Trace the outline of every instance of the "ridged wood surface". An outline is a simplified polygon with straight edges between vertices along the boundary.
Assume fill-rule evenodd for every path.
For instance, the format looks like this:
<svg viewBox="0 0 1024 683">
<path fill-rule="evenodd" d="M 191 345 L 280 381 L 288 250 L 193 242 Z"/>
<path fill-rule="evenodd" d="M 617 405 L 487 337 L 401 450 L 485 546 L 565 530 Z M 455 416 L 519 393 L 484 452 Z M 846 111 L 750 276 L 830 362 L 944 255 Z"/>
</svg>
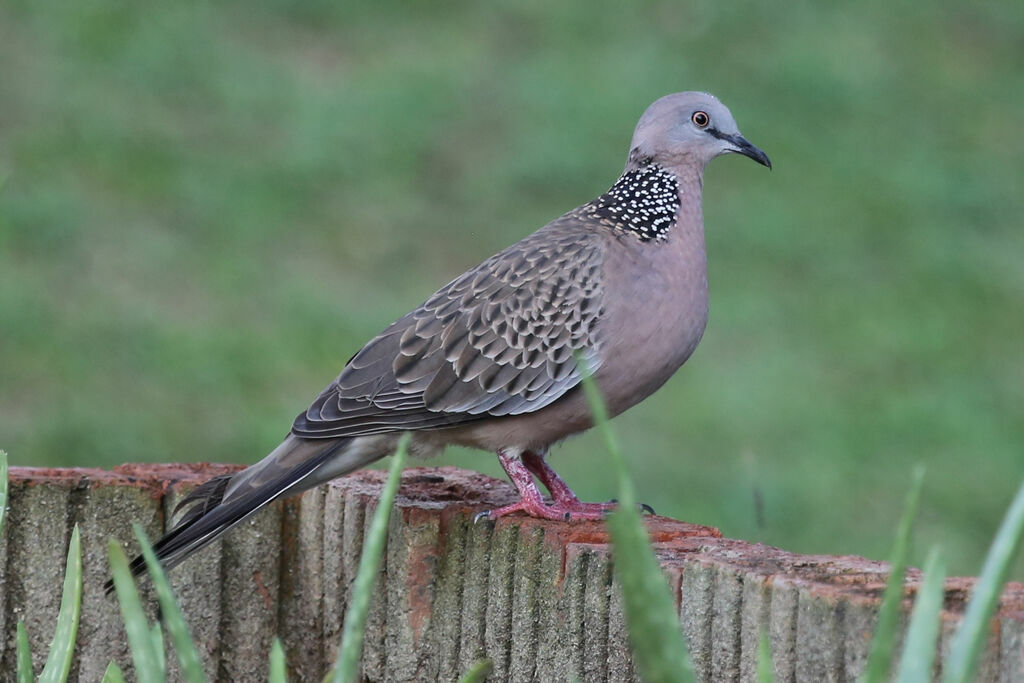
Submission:
<svg viewBox="0 0 1024 683">
<path fill-rule="evenodd" d="M 414 468 L 405 472 L 367 625 L 362 674 L 370 681 L 453 681 L 483 656 L 493 660 L 495 681 L 619 681 L 635 679 L 622 606 L 602 522 L 549 522 L 512 517 L 473 525 L 473 512 L 512 501 L 510 485 L 465 470 Z M 281 635 L 295 681 L 320 681 L 335 653 L 364 536 L 385 474 L 366 470 L 268 508 L 172 572 L 172 581 L 211 681 L 265 681 L 272 637 Z M 657 517 L 647 522 L 674 597 L 699 679 L 709 681 L 753 681 L 759 635 L 767 632 L 779 681 L 852 681 L 862 671 L 888 566 L 856 557 L 798 555 L 766 546 L 721 538 L 716 530 Z M 137 465 L 113 471 L 12 468 L 10 500 L 0 551 L 0 680 L 13 680 L 16 620 L 25 620 L 38 672 L 53 634 L 69 532 L 76 522 L 82 529 L 85 576 L 84 603 L 72 680 L 97 681 L 112 658 L 128 671 L 131 665 L 116 601 L 103 595 L 107 537 L 131 540 L 131 522 L 138 521 L 156 538 L 175 502 L 198 482 L 233 468 L 225 466 Z M 1024 584 L 1009 584 L 993 627 L 980 681 L 1024 681 Z M 949 580 L 941 648 L 947 649 L 972 580 Z M 908 606 L 921 576 L 913 570 L 908 581 Z M 152 610 L 154 600 L 147 588 L 143 594 Z"/>
</svg>

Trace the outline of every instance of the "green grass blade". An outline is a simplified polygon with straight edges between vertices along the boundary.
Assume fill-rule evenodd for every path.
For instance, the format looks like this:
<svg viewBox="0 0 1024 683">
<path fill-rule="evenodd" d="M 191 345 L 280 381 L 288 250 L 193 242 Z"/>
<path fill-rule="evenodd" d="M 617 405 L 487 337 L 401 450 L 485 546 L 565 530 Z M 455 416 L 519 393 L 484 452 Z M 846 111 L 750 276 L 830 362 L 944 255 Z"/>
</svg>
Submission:
<svg viewBox="0 0 1024 683">
<path fill-rule="evenodd" d="M 989 622 L 996 608 L 1000 595 L 1020 546 L 1024 527 L 1024 485 L 1021 485 L 1003 521 L 987 556 L 979 579 L 974 589 L 961 624 L 953 640 L 948 658 L 944 664 L 944 682 L 949 683 L 967 683 L 972 680 L 982 650 L 989 633 Z"/>
<path fill-rule="evenodd" d="M 940 614 L 944 598 L 945 564 L 938 549 L 934 547 L 930 552 L 926 563 L 923 583 L 919 589 L 908 629 L 900 664 L 897 683 L 931 683 L 933 676 L 933 664 L 936 653 L 940 624 Z"/>
<path fill-rule="evenodd" d="M 31 650 L 26 629 L 23 622 L 19 619 L 16 629 L 16 652 L 17 668 L 16 677 L 17 683 L 33 683 L 34 675 Z"/>
<path fill-rule="evenodd" d="M 387 481 L 383 489 L 368 532 L 354 584 L 352 601 L 346 614 L 343 634 L 333 678 L 334 683 L 351 683 L 356 680 L 362 649 L 366 618 L 370 599 L 385 544 L 389 519 L 405 462 L 410 434 L 406 433 L 402 437 L 392 461 Z"/>
<path fill-rule="evenodd" d="M 770 645 L 767 633 L 763 629 L 759 638 L 758 649 L 757 678 L 758 683 L 774 683 L 775 679 L 773 662 L 770 649 Z"/>
<path fill-rule="evenodd" d="M 602 397 L 591 378 L 585 373 L 583 386 L 598 428 L 602 435 L 617 472 L 619 491 L 619 507 L 608 517 L 607 524 L 612 538 L 615 573 L 622 590 L 630 641 L 641 678 L 649 683 L 670 683 L 695 680 L 691 663 L 681 631 L 673 597 L 656 558 L 640 513 L 637 508 L 635 492 L 608 418 Z"/>
<path fill-rule="evenodd" d="M 632 506 L 626 507 L 629 497 L 622 495 L 620 486 L 620 502 L 623 506 L 611 514 L 607 522 L 612 539 L 615 574 L 620 584 L 624 600 L 629 636 L 641 678 L 649 683 L 664 683 L 695 680 L 675 609 L 675 603 L 653 551 L 639 512 Z"/>
<path fill-rule="evenodd" d="M 8 457 L 6 451 L 0 449 L 0 531 L 2 531 L 8 496 Z"/>
<path fill-rule="evenodd" d="M 623 458 L 614 432 L 610 425 L 609 419 L 604 400 L 592 378 L 581 357 L 577 355 L 576 359 L 581 368 L 583 389 L 596 425 L 615 466 L 620 491 L 620 495 L 627 494 L 631 497 L 630 503 L 635 507 L 635 492 Z M 619 500 L 622 507 L 626 506 L 621 496 Z"/>
<path fill-rule="evenodd" d="M 154 623 L 151 628 L 150 633 L 153 649 L 157 659 L 158 667 L 163 680 L 166 678 L 166 666 L 165 649 L 162 629 L 159 623 Z"/>
<path fill-rule="evenodd" d="M 82 577 L 83 573 L 80 534 L 77 523 L 73 530 L 68 552 L 62 596 L 54 635 L 45 665 L 39 677 L 39 683 L 63 683 L 68 678 L 74 653 L 81 611 L 82 591 Z"/>
<path fill-rule="evenodd" d="M 125 679 L 122 671 L 114 661 L 111 661 L 108 666 L 105 672 L 101 683 L 125 683 Z"/>
<path fill-rule="evenodd" d="M 188 683 L 203 683 L 207 680 L 204 674 L 199 656 L 192 639 L 185 621 L 168 582 L 165 571 L 153 552 L 149 539 L 141 525 L 135 523 L 134 531 L 137 538 L 160 605 L 163 622 L 167 629 L 180 664 L 182 679 Z"/>
<path fill-rule="evenodd" d="M 489 659 L 480 659 L 474 663 L 468 671 L 459 679 L 459 683 L 482 683 L 493 671 L 494 667 L 493 662 Z"/>
<path fill-rule="evenodd" d="M 129 567 L 128 561 L 123 550 L 116 540 L 110 539 L 108 543 L 108 554 L 112 575 L 131 652 L 138 683 L 148 683 L 162 680 L 158 656 L 154 649 L 149 625 L 141 604 Z"/>
<path fill-rule="evenodd" d="M 287 683 L 287 672 L 286 659 L 283 647 L 279 638 L 275 638 L 271 650 L 268 683 Z"/>
<path fill-rule="evenodd" d="M 918 465 L 913 472 L 911 487 L 906 498 L 904 512 L 898 528 L 896 540 L 890 561 L 890 573 L 882 601 L 863 680 L 867 683 L 881 683 L 889 680 L 892 663 L 896 631 L 898 627 L 903 593 L 903 587 L 911 534 L 918 507 L 924 474 L 924 468 Z"/>
</svg>

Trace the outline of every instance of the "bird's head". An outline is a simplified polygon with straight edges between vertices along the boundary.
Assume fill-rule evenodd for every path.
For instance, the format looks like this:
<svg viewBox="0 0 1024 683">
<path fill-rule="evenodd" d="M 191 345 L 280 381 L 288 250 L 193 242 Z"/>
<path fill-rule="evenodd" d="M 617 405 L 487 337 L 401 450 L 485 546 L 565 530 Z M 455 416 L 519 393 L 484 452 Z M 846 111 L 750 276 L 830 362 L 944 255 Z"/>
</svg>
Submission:
<svg viewBox="0 0 1024 683">
<path fill-rule="evenodd" d="M 700 92 L 681 92 L 662 97 L 649 106 L 636 126 L 631 146 L 630 162 L 649 159 L 668 167 L 694 166 L 701 171 L 712 158 L 728 153 L 742 154 L 771 169 L 771 163 L 767 155 L 742 136 L 729 110 L 713 95 Z"/>
</svg>

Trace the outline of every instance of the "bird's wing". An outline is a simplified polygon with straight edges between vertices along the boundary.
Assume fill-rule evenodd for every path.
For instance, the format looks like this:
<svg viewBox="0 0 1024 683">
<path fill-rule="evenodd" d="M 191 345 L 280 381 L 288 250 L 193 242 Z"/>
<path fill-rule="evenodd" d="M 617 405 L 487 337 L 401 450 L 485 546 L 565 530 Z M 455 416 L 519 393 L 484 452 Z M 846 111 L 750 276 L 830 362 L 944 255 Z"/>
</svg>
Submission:
<svg viewBox="0 0 1024 683">
<path fill-rule="evenodd" d="M 601 365 L 601 342 L 603 242 L 597 233 L 581 229 L 566 217 L 495 255 L 439 290 L 418 308 L 391 325 L 352 358 L 342 372 L 294 422 L 292 433 L 302 437 L 348 437 L 404 430 L 435 429 L 490 417 L 530 413 L 551 404 L 581 381 L 575 354 L 579 354 L 593 372 Z"/>
<path fill-rule="evenodd" d="M 183 501 L 186 512 L 177 525 L 153 546 L 159 559 L 170 568 L 270 502 L 325 480 L 324 465 L 330 478 L 364 465 L 381 455 L 372 449 L 349 448 L 351 437 L 417 429 L 435 429 L 494 416 L 528 413 L 550 404 L 580 382 L 576 353 L 595 371 L 600 365 L 603 243 L 597 233 L 581 229 L 576 219 L 563 218 L 488 260 L 451 282 L 411 313 L 398 320 L 356 354 L 342 372 L 294 422 L 291 436 L 259 463 L 239 473 L 205 483 Z M 139 555 L 130 566 L 135 575 L 143 573 L 146 561 Z"/>
</svg>

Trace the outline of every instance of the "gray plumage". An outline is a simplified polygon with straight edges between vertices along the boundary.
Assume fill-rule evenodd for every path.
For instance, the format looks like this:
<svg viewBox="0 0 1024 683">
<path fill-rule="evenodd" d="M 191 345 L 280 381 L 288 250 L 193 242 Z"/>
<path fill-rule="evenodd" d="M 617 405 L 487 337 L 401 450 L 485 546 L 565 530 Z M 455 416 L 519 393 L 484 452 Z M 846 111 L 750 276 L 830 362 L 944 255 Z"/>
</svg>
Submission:
<svg viewBox="0 0 1024 683">
<path fill-rule="evenodd" d="M 497 452 L 524 500 L 494 513 L 498 515 L 516 511 L 557 518 L 596 517 L 605 506 L 580 503 L 542 460 L 550 444 L 591 427 L 590 414 L 579 386 L 581 374 L 576 358 L 584 359 L 614 416 L 639 402 L 660 387 L 692 354 L 705 328 L 708 306 L 701 196 L 703 168 L 715 156 L 736 151 L 770 167 L 768 157 L 741 136 L 728 110 L 711 95 L 689 92 L 666 96 L 651 105 L 637 124 L 624 173 L 606 193 L 559 218 L 456 278 L 364 346 L 292 426 L 291 434 L 266 458 L 238 474 L 200 486 L 182 505 L 187 511 L 177 526 L 156 544 L 157 553 L 171 567 L 274 498 L 304 490 L 390 454 L 402 432 L 413 431 L 412 454 L 428 456 L 453 443 Z M 555 498 L 551 504 L 541 502 L 530 473 L 539 476 Z"/>
</svg>

